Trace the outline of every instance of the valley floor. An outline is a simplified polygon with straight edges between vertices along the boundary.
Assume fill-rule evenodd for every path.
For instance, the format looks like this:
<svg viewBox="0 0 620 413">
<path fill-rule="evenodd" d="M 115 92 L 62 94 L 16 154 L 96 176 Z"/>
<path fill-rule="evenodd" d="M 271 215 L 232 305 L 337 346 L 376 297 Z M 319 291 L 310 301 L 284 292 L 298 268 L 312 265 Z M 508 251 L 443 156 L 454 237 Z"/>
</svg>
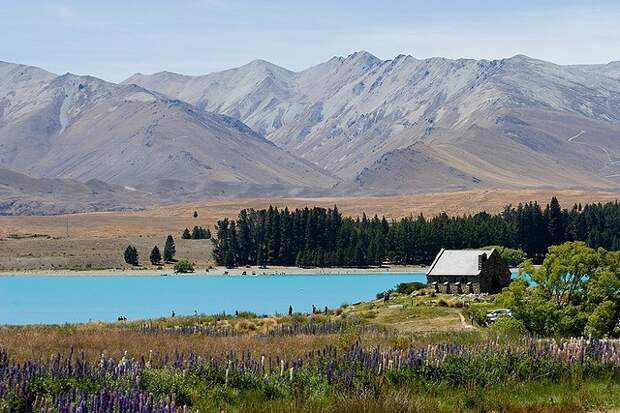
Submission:
<svg viewBox="0 0 620 413">
<path fill-rule="evenodd" d="M 0 273 L 41 273 L 74 271 L 90 273 L 102 271 L 126 274 L 142 273 L 157 271 L 157 267 L 148 265 L 148 255 L 155 244 L 162 250 L 167 234 L 173 235 L 177 248 L 176 258 L 186 258 L 194 262 L 199 274 L 214 265 L 211 255 L 212 243 L 208 240 L 181 240 L 183 229 L 197 226 L 209 227 L 213 233 L 217 221 L 226 217 L 235 219 L 241 208 L 264 208 L 270 205 L 291 209 L 316 206 L 327 207 L 337 206 L 344 216 L 377 215 L 392 219 L 421 214 L 432 216 L 444 212 L 453 215 L 469 214 L 485 210 L 490 213 L 500 212 L 506 204 L 534 201 L 544 204 L 555 194 L 566 208 L 575 203 L 607 202 L 618 199 L 618 192 L 600 192 L 542 190 L 486 190 L 463 192 L 356 198 L 258 198 L 210 200 L 130 212 L 114 212 L 79 214 L 58 216 L 26 216 L 0 217 Z M 122 253 L 128 245 L 136 245 L 144 270 L 138 270 L 124 263 Z M 268 269 L 267 273 L 278 271 L 289 273 L 305 272 L 299 269 Z M 349 269 L 336 269 L 343 274 Z M 418 271 L 418 269 L 404 269 L 401 271 Z M 171 265 L 161 271 L 171 271 Z"/>
<path fill-rule="evenodd" d="M 207 270 L 202 268 L 192 273 L 178 275 L 187 277 L 196 276 L 220 276 L 224 275 L 239 276 L 270 275 L 296 275 L 315 274 L 334 275 L 381 273 L 408 273 L 425 272 L 428 267 L 395 265 L 391 266 L 360 268 L 338 267 L 320 268 L 305 268 L 286 266 L 271 266 L 263 268 L 255 266 L 241 267 L 231 269 L 221 266 L 216 266 Z M 71 270 L 59 268 L 44 270 L 6 270 L 0 271 L 0 277 L 25 275 L 32 276 L 118 276 L 173 275 L 172 265 L 168 264 L 162 268 L 151 266 L 132 269 L 127 269 Z"/>
</svg>

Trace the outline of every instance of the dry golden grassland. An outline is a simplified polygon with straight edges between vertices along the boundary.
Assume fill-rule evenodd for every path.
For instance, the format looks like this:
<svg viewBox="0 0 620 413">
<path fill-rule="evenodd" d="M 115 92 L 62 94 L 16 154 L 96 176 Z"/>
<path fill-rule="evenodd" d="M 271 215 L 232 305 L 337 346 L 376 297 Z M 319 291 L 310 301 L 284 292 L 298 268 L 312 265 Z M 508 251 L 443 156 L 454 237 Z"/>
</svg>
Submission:
<svg viewBox="0 0 620 413">
<path fill-rule="evenodd" d="M 475 213 L 483 210 L 493 213 L 501 211 L 505 205 L 533 201 L 545 204 L 555 194 L 565 208 L 577 203 L 606 202 L 618 199 L 618 193 L 602 192 L 540 190 L 485 190 L 448 193 L 441 193 L 380 197 L 348 198 L 253 198 L 203 201 L 130 212 L 113 212 L 77 214 L 66 216 L 34 216 L 0 217 L 0 271 L 28 271 L 63 269 L 108 269 L 128 267 L 123 263 L 122 252 L 129 243 L 138 248 L 142 264 L 148 264 L 148 256 L 152 247 L 157 244 L 162 249 L 165 235 L 172 234 L 177 242 L 177 257 L 193 260 L 200 269 L 212 264 L 210 241 L 184 241 L 180 239 L 182 230 L 197 225 L 213 229 L 217 220 L 227 217 L 235 218 L 241 208 L 265 208 L 271 205 L 281 208 L 288 207 L 292 209 L 308 206 L 330 207 L 336 205 L 345 216 L 377 215 L 395 219 L 411 215 L 433 216 L 443 212 L 453 215 Z M 193 217 L 194 211 L 198 212 L 198 218 Z M 43 236 L 32 238 L 36 233 Z"/>
<path fill-rule="evenodd" d="M 0 327 L 0 347 L 21 359 L 57 353 L 73 347 L 86 351 L 92 357 L 97 357 L 103 352 L 111 356 L 121 357 L 125 350 L 132 354 L 145 354 L 152 350 L 161 354 L 168 354 L 180 351 L 219 356 L 231 350 L 238 351 L 248 350 L 257 355 L 264 353 L 290 358 L 331 345 L 342 347 L 348 346 L 359 339 L 367 346 L 398 347 L 450 339 L 452 335 L 458 333 L 461 338 L 479 338 L 483 331 L 461 321 L 459 314 L 464 310 L 457 305 L 441 305 L 440 302 L 456 303 L 456 298 L 444 295 L 411 297 L 394 293 L 388 302 L 380 300 L 344 305 L 337 309 L 330 309 L 327 314 L 307 314 L 259 316 L 244 314 L 239 316 L 203 315 L 166 318 L 148 321 L 129 321 L 110 323 L 90 323 L 70 325 L 50 326 Z M 368 330 L 360 330 L 354 327 L 349 331 L 338 334 L 310 335 L 301 334 L 269 337 L 264 334 L 281 324 L 343 322 L 377 328 Z M 171 328 L 183 326 L 207 326 L 231 329 L 245 334 L 233 337 L 216 337 L 199 334 L 179 334 L 144 332 L 139 330 L 145 323 L 163 328 Z"/>
</svg>

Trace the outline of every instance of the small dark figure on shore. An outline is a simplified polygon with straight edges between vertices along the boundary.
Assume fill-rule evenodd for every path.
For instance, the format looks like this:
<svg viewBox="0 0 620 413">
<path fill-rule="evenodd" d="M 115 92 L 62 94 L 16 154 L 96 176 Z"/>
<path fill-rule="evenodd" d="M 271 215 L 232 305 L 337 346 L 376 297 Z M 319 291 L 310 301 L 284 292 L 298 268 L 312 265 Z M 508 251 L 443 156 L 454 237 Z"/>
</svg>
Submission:
<svg viewBox="0 0 620 413">
<path fill-rule="evenodd" d="M 312 305 L 312 314 L 316 314 L 317 313 L 317 309 L 316 309 L 315 305 Z"/>
<path fill-rule="evenodd" d="M 384 302 L 388 302 L 390 298 L 390 293 L 389 291 L 385 293 L 383 298 Z"/>
<path fill-rule="evenodd" d="M 292 305 L 289 305 L 288 314 L 290 316 L 292 316 L 293 312 L 293 310 Z"/>
<path fill-rule="evenodd" d="M 171 317 L 175 317 L 175 314 L 174 309 L 171 313 Z"/>
<path fill-rule="evenodd" d="M 239 314 L 238 310 L 235 310 L 235 316 L 238 317 L 239 315 Z"/>
<path fill-rule="evenodd" d="M 325 306 L 324 311 L 324 312 L 327 316 L 328 312 L 328 308 L 329 307 Z"/>
</svg>

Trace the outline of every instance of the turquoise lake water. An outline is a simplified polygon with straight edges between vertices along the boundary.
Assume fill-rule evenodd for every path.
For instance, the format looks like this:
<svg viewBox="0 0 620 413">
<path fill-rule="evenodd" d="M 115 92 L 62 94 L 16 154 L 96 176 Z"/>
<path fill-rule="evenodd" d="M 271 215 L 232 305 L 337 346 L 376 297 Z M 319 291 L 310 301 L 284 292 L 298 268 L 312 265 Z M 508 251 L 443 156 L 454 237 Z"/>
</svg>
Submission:
<svg viewBox="0 0 620 413">
<path fill-rule="evenodd" d="M 173 310 L 178 315 L 191 315 L 195 312 L 209 314 L 240 311 L 250 311 L 260 314 L 286 313 L 290 304 L 298 312 L 310 312 L 313 304 L 320 309 L 326 307 L 335 308 L 344 303 L 350 303 L 374 298 L 375 294 L 403 282 L 426 282 L 425 273 L 373 273 L 369 274 L 341 275 L 307 274 L 303 275 L 213 276 L 28 276 L 0 277 L 0 324 L 14 325 L 77 322 L 93 320 L 112 321 L 122 314 L 131 320 L 169 316 Z"/>
</svg>

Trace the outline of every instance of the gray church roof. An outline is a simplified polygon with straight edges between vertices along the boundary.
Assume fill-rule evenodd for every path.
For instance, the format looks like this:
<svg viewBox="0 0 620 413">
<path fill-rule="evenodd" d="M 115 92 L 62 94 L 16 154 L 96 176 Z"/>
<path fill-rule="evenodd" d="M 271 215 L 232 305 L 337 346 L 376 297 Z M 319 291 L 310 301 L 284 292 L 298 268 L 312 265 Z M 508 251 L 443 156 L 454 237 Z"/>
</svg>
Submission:
<svg viewBox="0 0 620 413">
<path fill-rule="evenodd" d="M 479 264 L 479 256 L 484 254 L 488 259 L 493 252 L 493 249 L 487 250 L 450 250 L 442 249 L 438 254 L 427 272 L 427 276 L 442 276 L 453 275 L 474 276 L 480 274 Z"/>
</svg>

